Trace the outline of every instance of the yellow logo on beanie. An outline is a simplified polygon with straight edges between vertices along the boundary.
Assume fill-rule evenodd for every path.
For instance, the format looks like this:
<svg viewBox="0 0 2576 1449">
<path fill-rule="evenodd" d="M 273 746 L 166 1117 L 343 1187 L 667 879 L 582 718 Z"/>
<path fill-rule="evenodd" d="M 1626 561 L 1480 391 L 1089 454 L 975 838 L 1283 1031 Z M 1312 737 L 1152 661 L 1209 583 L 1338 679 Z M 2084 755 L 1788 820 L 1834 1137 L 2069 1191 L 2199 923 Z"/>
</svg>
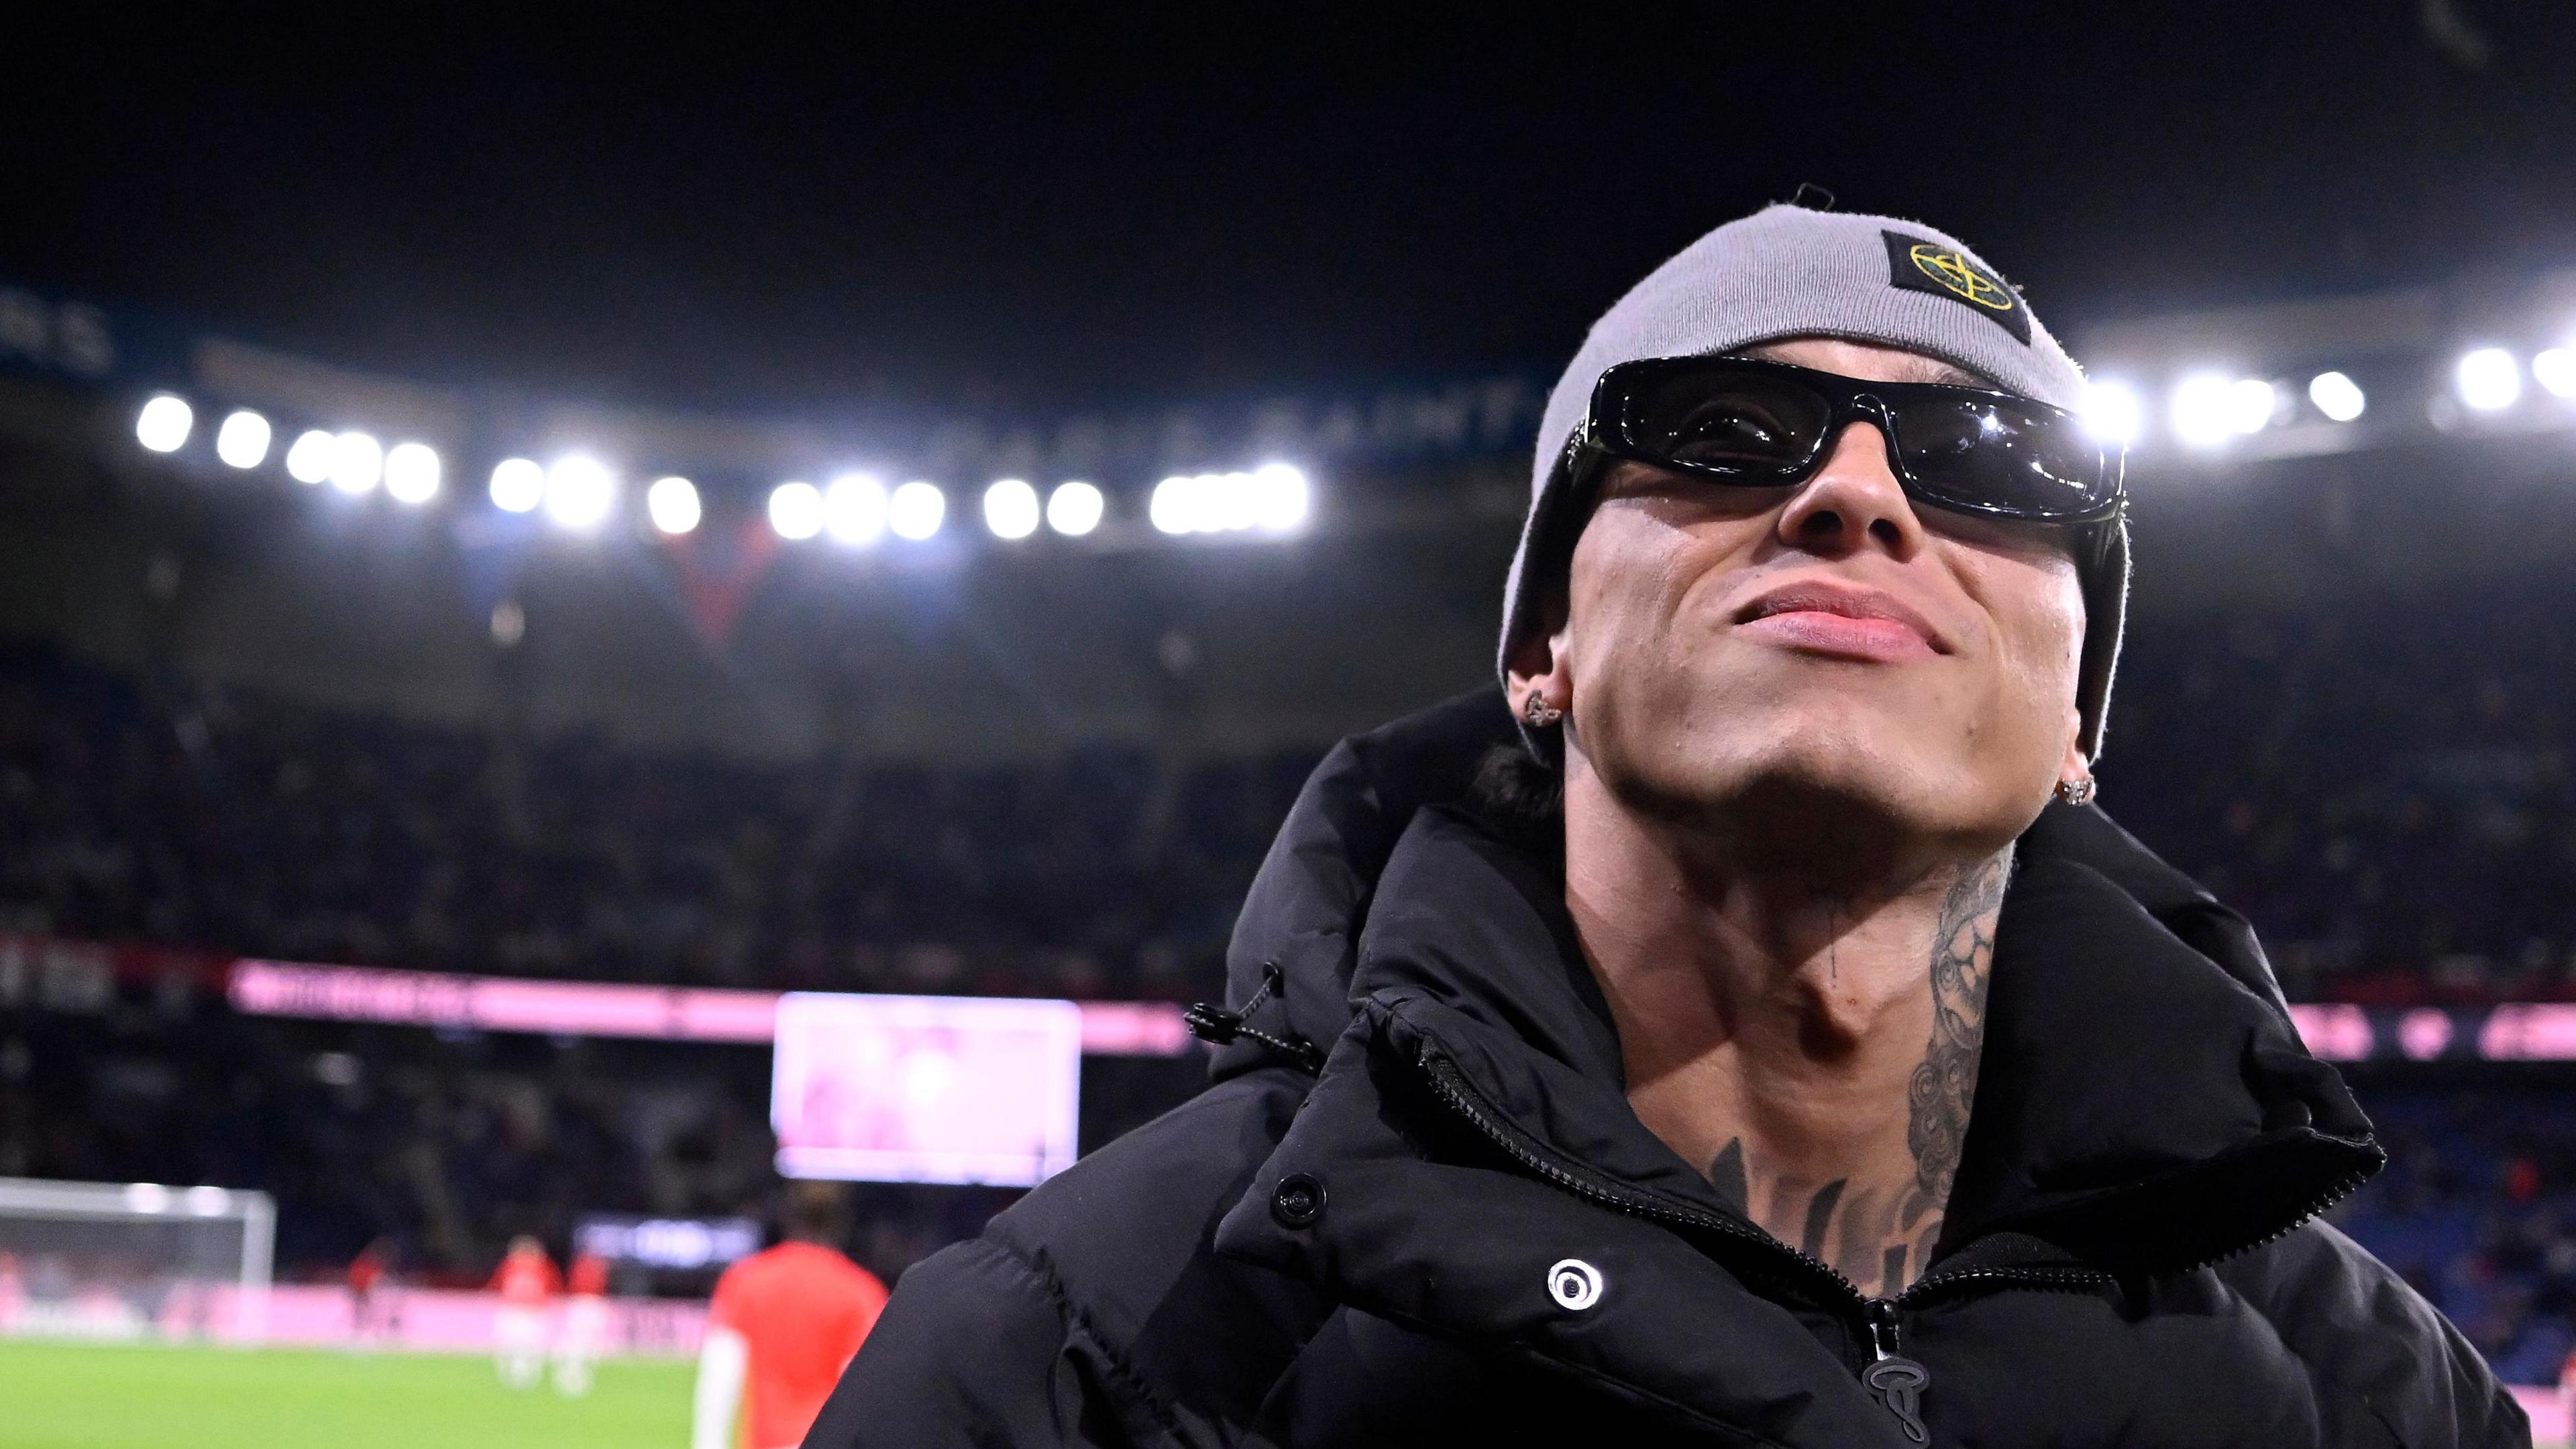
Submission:
<svg viewBox="0 0 2576 1449">
<path fill-rule="evenodd" d="M 1967 301 L 1998 311 L 2010 311 L 2015 304 L 2014 295 L 2008 287 L 1979 269 L 1958 251 L 1917 242 L 1909 248 L 1909 257 L 1919 271 L 1939 285 Z"/>
<path fill-rule="evenodd" d="M 1969 305 L 2026 346 L 2032 342 L 2031 325 L 2018 293 L 2004 280 L 1968 257 L 1959 247 L 1885 229 L 1882 233 L 1890 259 L 1890 286 L 1940 296 Z"/>
</svg>

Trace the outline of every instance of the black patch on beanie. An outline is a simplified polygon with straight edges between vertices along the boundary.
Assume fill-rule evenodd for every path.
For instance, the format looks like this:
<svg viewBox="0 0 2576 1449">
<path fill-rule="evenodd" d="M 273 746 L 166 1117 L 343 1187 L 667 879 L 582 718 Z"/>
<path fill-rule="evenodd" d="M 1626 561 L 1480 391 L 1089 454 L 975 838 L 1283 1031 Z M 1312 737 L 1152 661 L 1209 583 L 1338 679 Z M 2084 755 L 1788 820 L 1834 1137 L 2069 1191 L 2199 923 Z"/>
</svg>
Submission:
<svg viewBox="0 0 2576 1449">
<path fill-rule="evenodd" d="M 1891 286 L 1951 299 L 1990 319 L 2027 347 L 2031 342 L 2031 325 L 2027 308 L 2013 287 L 1953 246 L 1884 229 L 1891 269 Z"/>
</svg>

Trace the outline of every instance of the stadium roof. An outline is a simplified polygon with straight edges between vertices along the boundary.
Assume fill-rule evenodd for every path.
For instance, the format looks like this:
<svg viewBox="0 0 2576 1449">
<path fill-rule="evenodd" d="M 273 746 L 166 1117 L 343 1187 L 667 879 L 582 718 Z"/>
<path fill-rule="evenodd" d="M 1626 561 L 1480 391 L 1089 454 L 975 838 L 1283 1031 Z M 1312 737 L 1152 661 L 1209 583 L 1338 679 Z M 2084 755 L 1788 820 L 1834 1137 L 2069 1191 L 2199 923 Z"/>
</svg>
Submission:
<svg viewBox="0 0 2576 1449">
<path fill-rule="evenodd" d="M 2563 69 L 2576 15 L 2445 2 L 2341 14 L 2162 7 L 1949 8 L 1624 18 L 1530 26 L 1212 11 L 1191 20 L 1067 13 L 1052 30 L 958 17 L 945 33 L 897 30 L 879 10 L 813 23 L 690 20 L 684 31 L 516 16 L 389 34 L 375 11 L 263 30 L 229 14 L 118 20 L 92 36 L 33 21 L 0 76 L 0 167 L 10 199 L 0 273 L 183 316 L 367 371 L 680 409 L 793 413 L 881 401 L 968 411 L 1125 406 L 1241 388 L 1306 389 L 1549 365 L 1628 281 L 1707 225 L 1816 181 L 1855 207 L 1924 214 L 1976 238 L 2069 331 L 2091 320 L 2561 262 L 2576 174 Z"/>
</svg>

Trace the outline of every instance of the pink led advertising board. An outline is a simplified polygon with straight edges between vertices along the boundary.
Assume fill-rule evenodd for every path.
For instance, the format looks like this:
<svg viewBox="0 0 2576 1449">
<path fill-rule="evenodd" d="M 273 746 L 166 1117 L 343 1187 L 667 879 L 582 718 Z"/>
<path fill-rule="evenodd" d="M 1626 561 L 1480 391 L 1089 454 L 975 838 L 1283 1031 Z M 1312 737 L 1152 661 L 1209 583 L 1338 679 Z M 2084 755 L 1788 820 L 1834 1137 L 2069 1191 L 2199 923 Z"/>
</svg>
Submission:
<svg viewBox="0 0 2576 1449">
<path fill-rule="evenodd" d="M 1031 1186 L 1072 1164 L 1075 1154 L 1083 1012 L 1075 1003 L 1057 1000 L 786 993 L 777 1004 L 771 1110 L 779 1171 L 791 1177 L 876 1181 Z"/>
</svg>

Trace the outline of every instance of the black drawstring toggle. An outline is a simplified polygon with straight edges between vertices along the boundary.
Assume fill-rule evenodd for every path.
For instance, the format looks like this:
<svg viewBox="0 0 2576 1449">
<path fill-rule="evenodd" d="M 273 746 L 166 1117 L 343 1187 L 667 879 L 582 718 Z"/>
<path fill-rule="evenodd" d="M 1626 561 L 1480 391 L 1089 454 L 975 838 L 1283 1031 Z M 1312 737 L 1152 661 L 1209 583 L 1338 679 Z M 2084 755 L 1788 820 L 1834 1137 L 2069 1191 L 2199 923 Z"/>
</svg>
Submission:
<svg viewBox="0 0 2576 1449">
<path fill-rule="evenodd" d="M 1184 1024 L 1193 1035 L 1215 1046 L 1227 1046 L 1242 1037 L 1282 1056 L 1309 1073 L 1319 1073 L 1325 1056 L 1323 1050 L 1302 1036 L 1280 1036 L 1249 1026 L 1249 1019 L 1265 1002 L 1284 993 L 1284 976 L 1275 961 L 1263 964 L 1263 982 L 1239 1012 L 1203 1002 L 1189 1005 L 1183 1013 Z"/>
</svg>

